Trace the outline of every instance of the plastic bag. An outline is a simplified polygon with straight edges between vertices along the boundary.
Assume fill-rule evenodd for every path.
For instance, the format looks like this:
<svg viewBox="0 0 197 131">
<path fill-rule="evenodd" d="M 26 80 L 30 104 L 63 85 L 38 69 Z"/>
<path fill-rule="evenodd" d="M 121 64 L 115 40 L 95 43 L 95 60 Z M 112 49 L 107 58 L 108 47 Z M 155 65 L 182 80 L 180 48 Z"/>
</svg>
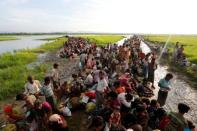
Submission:
<svg viewBox="0 0 197 131">
<path fill-rule="evenodd" d="M 62 110 L 63 115 L 66 116 L 72 116 L 72 114 L 69 108 L 67 107 L 63 107 Z"/>
</svg>

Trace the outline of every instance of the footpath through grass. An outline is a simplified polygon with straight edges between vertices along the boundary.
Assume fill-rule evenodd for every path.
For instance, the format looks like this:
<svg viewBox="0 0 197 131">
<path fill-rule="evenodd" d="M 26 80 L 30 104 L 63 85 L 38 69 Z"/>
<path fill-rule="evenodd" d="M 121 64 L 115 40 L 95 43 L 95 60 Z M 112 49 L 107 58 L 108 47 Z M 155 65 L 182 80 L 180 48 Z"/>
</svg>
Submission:
<svg viewBox="0 0 197 131">
<path fill-rule="evenodd" d="M 39 54 L 42 53 L 54 51 L 62 47 L 64 42 L 68 39 L 64 37 L 65 38 L 57 38 L 57 40 L 53 42 L 47 43 L 40 46 L 39 48 L 27 50 L 23 50 L 17 51 L 13 53 L 5 53 L 0 55 L 0 100 L 4 100 L 5 98 L 9 98 L 14 96 L 18 93 L 24 90 L 24 85 L 26 81 L 28 75 L 32 75 L 37 79 L 41 81 L 42 81 L 45 74 L 49 68 L 49 65 L 45 64 L 44 63 L 38 66 L 37 66 L 33 69 L 28 69 L 26 65 L 36 61 Z M 99 36 L 94 35 L 94 36 L 89 35 L 85 37 L 95 41 L 96 41 L 97 44 L 103 45 L 109 43 L 113 43 L 123 38 L 122 36 L 112 35 L 108 36 L 104 35 L 97 35 Z"/>
<path fill-rule="evenodd" d="M 167 47 L 170 49 L 170 58 L 167 62 L 166 59 L 164 62 L 170 66 L 171 71 L 173 71 L 181 73 L 182 75 L 186 75 L 189 79 L 189 84 L 190 82 L 192 88 L 193 86 L 196 90 L 197 88 L 197 72 L 196 68 L 190 67 L 192 66 L 187 67 L 183 67 L 177 64 L 173 63 L 172 62 L 172 49 L 177 41 L 178 43 L 179 41 L 180 45 L 184 45 L 184 52 L 186 55 L 188 59 L 191 63 L 197 64 L 197 36 L 179 35 L 172 35 Z M 148 35 L 144 37 L 146 42 L 147 41 L 148 41 L 154 44 L 159 44 L 164 45 L 167 40 L 169 36 L 167 35 Z"/>
</svg>

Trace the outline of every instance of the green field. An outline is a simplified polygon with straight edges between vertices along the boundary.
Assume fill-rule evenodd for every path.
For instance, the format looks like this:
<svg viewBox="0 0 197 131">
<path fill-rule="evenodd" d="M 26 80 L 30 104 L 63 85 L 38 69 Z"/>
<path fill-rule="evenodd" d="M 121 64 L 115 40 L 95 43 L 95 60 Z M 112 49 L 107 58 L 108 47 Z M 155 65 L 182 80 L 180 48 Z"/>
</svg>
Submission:
<svg viewBox="0 0 197 131">
<path fill-rule="evenodd" d="M 43 64 L 42 64 L 38 66 L 33 69 L 27 69 L 26 65 L 33 62 L 37 60 L 37 56 L 41 53 L 43 53 L 53 51 L 58 49 L 62 47 L 64 42 L 68 39 L 65 38 L 58 38 L 58 40 L 53 42 L 47 43 L 43 45 L 42 44 L 39 48 L 27 50 L 21 50 L 14 53 L 5 53 L 1 55 L 0 56 L 0 100 L 2 100 L 6 98 L 15 96 L 16 94 L 20 92 L 24 89 L 24 85 L 26 81 L 27 76 L 31 74 L 31 75 L 35 76 L 35 78 L 42 81 L 44 76 L 44 75 L 48 69 L 49 65 Z M 99 43 L 103 44 L 116 42 L 122 38 L 122 36 L 110 35 L 112 36 L 99 35 L 101 36 L 85 36 L 87 37 L 94 40 Z"/>
<path fill-rule="evenodd" d="M 196 63 L 197 65 L 197 36 L 193 36 L 179 35 L 173 35 L 170 40 L 168 46 L 171 47 L 177 42 L 178 42 L 183 45 L 184 45 L 185 51 L 184 51 L 189 60 L 193 63 Z M 167 35 L 147 35 L 149 36 L 145 36 L 145 39 L 151 42 L 158 43 L 162 42 L 165 43 L 167 41 L 168 37 Z"/>
<path fill-rule="evenodd" d="M 103 46 L 110 43 L 114 43 L 122 39 L 123 38 L 125 37 L 118 35 L 81 35 L 81 37 L 88 38 L 91 42 L 95 43 L 100 46 Z"/>
<path fill-rule="evenodd" d="M 17 38 L 15 37 L 10 37 L 4 36 L 0 36 L 0 41 L 6 41 L 13 40 L 17 40 Z"/>
<path fill-rule="evenodd" d="M 197 36 L 181 35 L 173 35 L 169 41 L 168 45 L 168 49 L 169 47 L 171 52 L 176 42 L 178 42 L 181 44 L 179 45 L 184 45 L 184 52 L 186 55 L 189 61 L 195 64 L 197 64 Z M 197 88 L 197 82 L 196 84 L 197 78 L 197 71 L 192 68 L 191 66 L 186 68 L 180 66 L 171 62 L 172 61 L 165 61 L 165 64 L 168 64 L 170 67 L 171 71 L 173 71 L 181 73 L 182 75 L 186 75 L 189 79 L 188 83 L 189 82 L 192 88 L 193 86 L 196 90 Z M 146 35 L 148 36 L 144 36 L 145 40 L 155 44 L 160 44 L 164 45 L 167 40 L 169 36 L 167 35 Z"/>
</svg>

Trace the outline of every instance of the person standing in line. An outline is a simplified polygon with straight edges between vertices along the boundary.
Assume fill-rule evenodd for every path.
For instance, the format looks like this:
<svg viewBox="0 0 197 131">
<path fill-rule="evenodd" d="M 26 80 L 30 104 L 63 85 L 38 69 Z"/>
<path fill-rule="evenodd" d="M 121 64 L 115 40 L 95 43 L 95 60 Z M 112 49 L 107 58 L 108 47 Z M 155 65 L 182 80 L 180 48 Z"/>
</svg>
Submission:
<svg viewBox="0 0 197 131">
<path fill-rule="evenodd" d="M 143 74 L 143 83 L 145 84 L 147 82 L 148 76 L 148 57 L 147 55 L 143 61 L 143 66 L 142 70 Z"/>
<path fill-rule="evenodd" d="M 44 80 L 44 84 L 42 88 L 41 86 L 41 89 L 40 94 L 45 96 L 46 100 L 52 107 L 53 111 L 56 110 L 56 99 L 53 91 L 53 87 L 51 83 L 50 77 L 45 77 Z"/>
<path fill-rule="evenodd" d="M 176 62 L 177 62 L 178 51 L 179 47 L 179 42 L 176 42 L 176 44 L 173 50 L 173 61 Z"/>
<path fill-rule="evenodd" d="M 59 87 L 60 84 L 59 71 L 58 67 L 60 66 L 56 63 L 54 63 L 51 76 L 52 77 L 53 85 L 58 85 Z"/>
<path fill-rule="evenodd" d="M 153 89 L 154 87 L 154 75 L 155 77 L 154 73 L 157 68 L 157 65 L 154 57 L 153 56 L 150 63 L 148 63 L 148 82 L 149 80 L 152 84 Z"/>
<path fill-rule="evenodd" d="M 158 85 L 160 88 L 158 94 L 158 99 L 157 100 L 160 104 L 160 106 L 164 106 L 168 95 L 168 93 L 170 90 L 170 81 L 173 77 L 174 76 L 170 73 L 169 73 L 164 77 L 166 78 L 161 79 L 158 84 Z"/>
</svg>

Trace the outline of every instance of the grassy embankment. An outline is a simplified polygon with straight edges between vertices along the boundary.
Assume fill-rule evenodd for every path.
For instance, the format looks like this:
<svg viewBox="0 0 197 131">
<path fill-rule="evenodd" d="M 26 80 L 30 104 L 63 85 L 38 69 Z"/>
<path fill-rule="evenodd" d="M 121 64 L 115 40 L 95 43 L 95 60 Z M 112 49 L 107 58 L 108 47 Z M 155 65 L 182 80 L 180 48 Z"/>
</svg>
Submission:
<svg viewBox="0 0 197 131">
<path fill-rule="evenodd" d="M 36 79 L 41 80 L 43 80 L 43 77 L 49 67 L 45 64 L 42 64 L 38 66 L 33 69 L 27 69 L 26 65 L 33 62 L 37 60 L 37 58 L 38 54 L 55 50 L 61 47 L 62 47 L 63 43 L 68 39 L 65 38 L 57 38 L 59 39 L 53 42 L 47 43 L 39 47 L 39 48 L 27 50 L 21 50 L 14 53 L 5 53 L 1 55 L 0 56 L 0 100 L 4 100 L 6 98 L 14 96 L 18 93 L 22 91 L 24 89 L 24 85 L 26 81 L 26 79 L 29 74 L 33 75 Z M 93 35 L 95 36 L 84 36 L 87 37 L 92 41 L 96 41 L 96 43 L 100 45 L 104 45 L 107 43 L 113 43 L 123 38 L 122 36 L 110 35 L 97 35 L 99 36 Z"/>
<path fill-rule="evenodd" d="M 5 98 L 13 96 L 20 92 L 24 87 L 24 85 L 26 81 L 27 76 L 31 74 L 37 79 L 40 80 L 42 80 L 44 75 L 47 70 L 48 66 L 46 64 L 42 64 L 38 66 L 33 69 L 28 69 L 26 66 L 26 65 L 35 61 L 36 61 L 37 57 L 39 53 L 43 53 L 45 52 L 52 51 L 61 47 L 62 46 L 64 41 L 66 41 L 66 38 L 62 38 L 57 41 L 49 43 L 47 43 L 35 49 L 25 50 L 16 51 L 15 53 L 5 53 L 1 55 L 0 56 L 0 100 L 2 100 Z"/>
<path fill-rule="evenodd" d="M 5 41 L 14 40 L 18 40 L 18 38 L 14 37 L 2 36 L 0 36 L 0 41 Z"/>
<path fill-rule="evenodd" d="M 191 63 L 197 64 L 197 36 L 178 35 L 173 35 L 175 36 L 171 36 L 171 38 L 169 42 L 167 47 L 169 48 L 171 53 L 172 53 L 172 49 L 174 46 L 176 42 L 178 42 L 182 45 L 184 45 L 184 52 L 186 55 L 188 59 Z M 185 68 L 173 63 L 170 61 L 166 62 L 170 65 L 172 71 L 174 71 L 182 73 L 184 75 L 188 76 L 189 80 L 193 81 L 189 84 L 193 85 L 191 86 L 197 88 L 197 82 L 196 84 L 197 78 L 197 71 L 190 67 Z M 169 36 L 166 35 L 147 35 L 146 37 L 145 35 L 145 40 L 155 44 L 159 44 L 164 45 Z"/>
</svg>

